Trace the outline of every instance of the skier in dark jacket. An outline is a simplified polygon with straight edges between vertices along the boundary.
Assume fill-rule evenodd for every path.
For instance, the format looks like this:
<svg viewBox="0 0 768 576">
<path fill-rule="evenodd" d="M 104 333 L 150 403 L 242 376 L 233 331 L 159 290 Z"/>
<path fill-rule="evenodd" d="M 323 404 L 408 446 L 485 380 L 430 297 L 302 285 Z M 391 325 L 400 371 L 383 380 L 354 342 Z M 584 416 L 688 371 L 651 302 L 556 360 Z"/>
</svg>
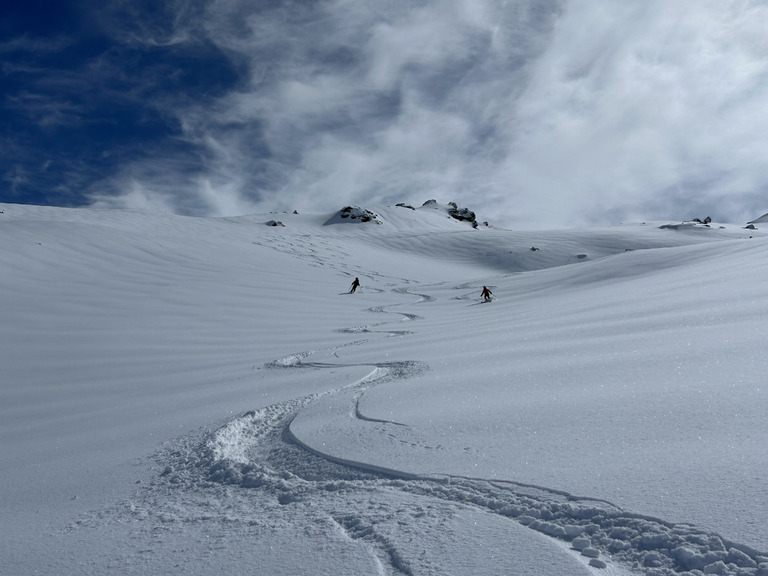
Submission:
<svg viewBox="0 0 768 576">
<path fill-rule="evenodd" d="M 354 280 L 352 283 L 349 293 L 354 293 L 356 290 L 360 285 L 359 279 L 356 276 Z"/>
<path fill-rule="evenodd" d="M 484 302 L 488 302 L 491 301 L 491 297 L 492 293 L 486 286 L 483 286 L 483 289 L 481 293 L 481 297 L 482 297 Z"/>
</svg>

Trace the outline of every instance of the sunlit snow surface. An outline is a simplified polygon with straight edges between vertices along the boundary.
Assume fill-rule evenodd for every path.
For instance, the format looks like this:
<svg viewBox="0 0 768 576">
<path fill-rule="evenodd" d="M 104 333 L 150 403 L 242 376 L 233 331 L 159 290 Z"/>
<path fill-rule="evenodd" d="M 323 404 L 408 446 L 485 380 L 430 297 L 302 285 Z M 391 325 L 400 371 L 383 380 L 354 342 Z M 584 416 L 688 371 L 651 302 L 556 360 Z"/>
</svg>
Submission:
<svg viewBox="0 0 768 576">
<path fill-rule="evenodd" d="M 202 574 L 236 572 L 267 574 L 768 574 L 768 394 L 764 383 L 768 337 L 768 236 L 736 225 L 655 222 L 592 230 L 533 232 L 499 230 L 452 220 L 442 206 L 371 208 L 376 218 L 364 223 L 333 215 L 274 214 L 230 219 L 198 219 L 131 212 L 57 209 L 0 204 L 0 294 L 4 307 L 0 328 L 1 564 L 7 574 Z M 480 305 L 481 286 L 490 287 L 496 300 Z M 363 286 L 354 294 L 346 294 L 355 275 Z"/>
</svg>

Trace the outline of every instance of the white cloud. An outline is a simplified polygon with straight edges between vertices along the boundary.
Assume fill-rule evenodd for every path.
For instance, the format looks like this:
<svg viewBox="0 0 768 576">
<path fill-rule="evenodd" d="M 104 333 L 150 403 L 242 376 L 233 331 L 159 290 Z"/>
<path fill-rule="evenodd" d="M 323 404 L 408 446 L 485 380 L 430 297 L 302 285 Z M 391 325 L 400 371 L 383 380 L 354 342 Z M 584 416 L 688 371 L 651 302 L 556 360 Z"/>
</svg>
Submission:
<svg viewBox="0 0 768 576">
<path fill-rule="evenodd" d="M 154 190 L 150 190 L 140 182 L 135 180 L 125 180 L 123 188 L 123 193 L 117 196 L 113 195 L 104 195 L 94 194 L 92 198 L 92 207 L 99 209 L 120 209 L 155 212 L 165 212 L 172 213 L 174 210 L 171 204 Z"/>
<path fill-rule="evenodd" d="M 172 112 L 182 124 L 186 140 L 202 149 L 200 171 L 171 202 L 223 211 L 334 210 L 344 203 L 417 202 L 431 197 L 463 203 L 495 223 L 523 227 L 564 226 L 576 223 L 610 223 L 618 220 L 691 217 L 691 210 L 708 209 L 711 217 L 745 221 L 768 210 L 759 195 L 768 178 L 764 135 L 768 129 L 768 43 L 764 31 L 768 8 L 763 2 L 710 0 L 610 0 L 598 3 L 587 0 L 473 0 L 365 3 L 341 0 L 313 3 L 276 2 L 264 7 L 238 0 L 216 0 L 207 7 L 201 33 L 248 73 L 248 81 L 204 106 L 174 105 Z M 162 185 L 166 199 L 173 198 L 172 185 Z M 188 37 L 181 24 L 172 37 Z"/>
<path fill-rule="evenodd" d="M 768 116 L 763 109 L 768 81 L 765 41 L 753 43 L 768 15 L 768 7 L 724 2 L 648 2 L 631 4 L 615 2 L 597 4 L 579 0 L 572 2 L 556 29 L 551 47 L 539 63 L 535 79 L 517 105 L 523 134 L 518 141 L 518 158 L 526 158 L 523 164 L 540 174 L 546 164 L 555 175 L 550 183 L 536 187 L 544 202 L 560 205 L 564 200 L 575 215 L 598 203 L 609 209 L 624 205 L 640 217 L 644 206 L 659 204 L 659 197 L 676 189 L 676 214 L 644 214 L 648 217 L 691 217 L 685 205 L 706 197 L 713 212 L 743 219 L 752 208 L 748 203 L 754 191 L 766 183 L 768 173 L 754 161 L 767 158 L 758 145 L 768 126 Z M 734 195 L 744 195 L 747 204 L 734 210 Z M 525 169 L 512 171 L 526 177 Z"/>
</svg>

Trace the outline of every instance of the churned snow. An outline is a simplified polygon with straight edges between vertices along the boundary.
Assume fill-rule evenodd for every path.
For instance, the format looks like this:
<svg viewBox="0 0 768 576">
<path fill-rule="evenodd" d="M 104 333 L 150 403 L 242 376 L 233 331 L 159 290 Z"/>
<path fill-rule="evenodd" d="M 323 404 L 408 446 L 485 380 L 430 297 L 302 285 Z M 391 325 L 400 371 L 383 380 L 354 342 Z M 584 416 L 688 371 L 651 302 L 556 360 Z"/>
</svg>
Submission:
<svg viewBox="0 0 768 576">
<path fill-rule="evenodd" d="M 0 370 L 0 511 L 0 571 L 4 574 L 450 574 L 768 575 L 768 266 L 768 235 L 736 224 L 655 222 L 596 229 L 527 232 L 503 230 L 453 219 L 447 206 L 431 203 L 421 207 L 349 207 L 348 216 L 287 214 L 210 219 L 132 212 L 0 205 Z M 479 303 L 484 284 L 495 294 L 493 303 Z M 347 294 L 354 276 L 362 281 L 357 293 Z"/>
</svg>

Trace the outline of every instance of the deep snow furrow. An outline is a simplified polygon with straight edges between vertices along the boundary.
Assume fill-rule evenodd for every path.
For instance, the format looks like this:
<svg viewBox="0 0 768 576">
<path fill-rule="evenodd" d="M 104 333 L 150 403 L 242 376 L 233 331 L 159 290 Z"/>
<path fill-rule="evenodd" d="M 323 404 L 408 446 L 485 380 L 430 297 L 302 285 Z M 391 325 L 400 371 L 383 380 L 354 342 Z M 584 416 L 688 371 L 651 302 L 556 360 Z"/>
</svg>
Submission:
<svg viewBox="0 0 768 576">
<path fill-rule="evenodd" d="M 527 488 L 513 483 L 503 486 L 497 482 L 450 477 L 439 480 L 426 479 L 400 482 L 401 489 L 456 503 L 460 502 L 511 518 L 532 529 L 570 544 L 572 549 L 588 559 L 591 567 L 602 568 L 612 561 L 634 571 L 656 576 L 707 574 L 768 576 L 768 555 L 726 540 L 714 533 L 686 524 L 674 524 L 655 518 L 634 514 L 604 501 L 580 498 L 541 488 L 536 489 L 536 495 L 526 494 Z"/>
</svg>

